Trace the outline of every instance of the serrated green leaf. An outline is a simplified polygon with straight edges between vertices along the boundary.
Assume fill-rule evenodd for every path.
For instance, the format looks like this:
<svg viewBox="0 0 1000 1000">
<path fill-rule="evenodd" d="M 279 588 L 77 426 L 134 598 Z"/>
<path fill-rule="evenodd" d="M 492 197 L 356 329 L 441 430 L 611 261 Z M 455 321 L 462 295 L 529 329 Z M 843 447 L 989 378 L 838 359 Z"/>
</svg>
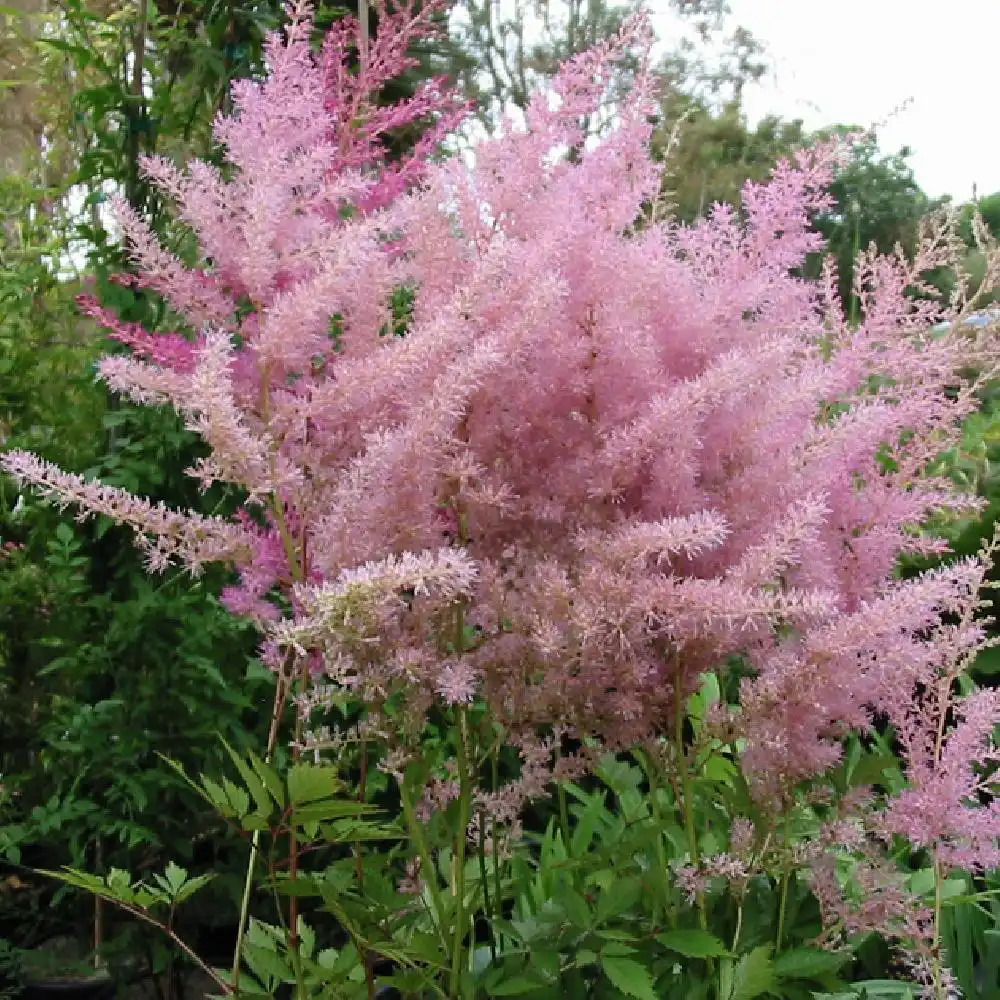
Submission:
<svg viewBox="0 0 1000 1000">
<path fill-rule="evenodd" d="M 850 773 L 849 786 L 854 787 L 883 783 L 885 776 L 885 772 L 890 769 L 898 769 L 899 763 L 898 759 L 891 754 L 883 754 L 873 753 L 863 756 Z"/>
<path fill-rule="evenodd" d="M 300 943 L 300 954 L 307 958 L 311 958 L 315 950 L 315 932 L 305 922 L 301 916 L 298 917 L 298 931 Z"/>
<path fill-rule="evenodd" d="M 784 952 L 774 960 L 774 972 L 780 979 L 809 979 L 822 978 L 836 973 L 849 959 L 848 954 L 831 952 L 820 948 L 810 947 L 799 947 Z"/>
<path fill-rule="evenodd" d="M 224 777 L 222 783 L 229 802 L 237 817 L 242 817 L 249 813 L 250 797 L 246 790 L 236 784 L 230 779 Z"/>
<path fill-rule="evenodd" d="M 744 955 L 737 961 L 733 970 L 732 989 L 728 1000 L 751 1000 L 771 991 L 777 982 L 771 957 L 771 945 L 762 945 Z"/>
<path fill-rule="evenodd" d="M 174 892 L 166 878 L 161 874 L 157 873 L 153 873 L 151 877 L 157 888 L 154 890 L 152 886 L 148 886 L 148 890 L 154 893 L 157 900 L 169 900 L 173 898 Z"/>
<path fill-rule="evenodd" d="M 708 931 L 697 929 L 676 929 L 657 936 L 656 940 L 665 947 L 672 951 L 689 958 L 704 958 L 725 957 L 730 953 L 722 941 Z"/>
<path fill-rule="evenodd" d="M 78 870 L 68 868 L 61 871 L 39 869 L 39 873 L 46 876 L 62 882 L 67 885 L 83 890 L 92 894 L 105 896 L 109 896 L 109 888 L 103 879 Z"/>
<path fill-rule="evenodd" d="M 590 873 L 586 879 L 586 884 L 598 887 L 603 890 L 607 890 L 614 882 L 617 874 L 611 869 L 603 869 L 598 871 Z"/>
<path fill-rule="evenodd" d="M 324 839 L 330 843 L 346 843 L 369 842 L 392 840 L 399 840 L 403 834 L 397 829 L 385 827 L 379 824 L 360 821 L 343 821 L 332 824 L 323 824 L 321 828 Z"/>
<path fill-rule="evenodd" d="M 601 952 L 602 956 L 617 957 L 622 957 L 632 955 L 636 953 L 638 949 L 629 944 L 619 941 L 610 941 L 602 947 Z"/>
<path fill-rule="evenodd" d="M 284 809 L 285 803 L 285 790 L 280 778 L 274 768 L 264 761 L 251 750 L 248 754 L 255 772 L 260 778 L 279 807 Z"/>
<path fill-rule="evenodd" d="M 540 979 L 523 974 L 519 974 L 503 980 L 499 983 L 487 989 L 491 996 L 516 996 L 536 992 L 545 985 Z"/>
<path fill-rule="evenodd" d="M 537 947 L 532 949 L 531 958 L 532 972 L 539 974 L 546 983 L 554 982 L 558 978 L 561 966 L 561 957 L 559 952 L 553 949 Z"/>
<path fill-rule="evenodd" d="M 243 829 L 250 832 L 257 831 L 268 831 L 271 827 L 269 818 L 254 812 L 251 812 L 241 818 L 240 823 Z"/>
<path fill-rule="evenodd" d="M 597 828 L 599 821 L 603 818 L 601 814 L 605 811 L 602 803 L 595 802 L 590 804 L 577 819 L 570 840 L 570 853 L 574 856 L 580 856 L 589 848 Z"/>
<path fill-rule="evenodd" d="M 174 862 L 170 861 L 165 869 L 164 876 L 167 884 L 174 894 L 177 892 L 187 879 L 187 871 L 179 866 Z"/>
<path fill-rule="evenodd" d="M 361 962 L 355 945 L 351 942 L 342 949 L 333 965 L 330 968 L 331 976 L 336 977 L 346 976 L 353 970 L 364 967 Z"/>
<path fill-rule="evenodd" d="M 130 874 L 126 871 L 113 867 L 105 878 L 105 883 L 107 887 L 117 894 L 122 899 L 130 899 L 132 880 Z"/>
<path fill-rule="evenodd" d="M 243 946 L 243 959 L 254 974 L 266 985 L 268 980 L 274 983 L 282 983 L 294 980 L 294 972 L 288 964 L 282 961 L 275 951 L 247 941 Z"/>
<path fill-rule="evenodd" d="M 406 952 L 410 963 L 416 962 L 421 965 L 437 968 L 446 968 L 446 956 L 442 953 L 440 937 L 435 934 L 417 931 L 413 933 L 408 940 L 406 946 Z"/>
<path fill-rule="evenodd" d="M 247 928 L 245 940 L 253 944 L 275 951 L 279 942 L 284 940 L 284 933 L 282 929 L 257 919 L 251 919 Z"/>
<path fill-rule="evenodd" d="M 602 969 L 610 982 L 623 993 L 638 1000 L 659 1000 L 655 992 L 653 979 L 650 971 L 636 960 L 624 957 L 604 956 L 601 960 Z"/>
<path fill-rule="evenodd" d="M 218 808 L 209 796 L 204 785 L 200 785 L 189 777 L 183 766 L 176 761 L 159 752 L 156 752 L 157 756 L 169 767 L 193 790 L 201 797 L 218 809 Z M 202 778 L 203 782 L 208 779 Z"/>
<path fill-rule="evenodd" d="M 585 899 L 571 888 L 564 886 L 558 888 L 555 898 L 556 902 L 561 908 L 572 925 L 579 930 L 588 930 L 592 924 L 592 917 L 590 909 Z"/>
<path fill-rule="evenodd" d="M 315 960 L 320 967 L 327 970 L 333 970 L 339 957 L 339 953 L 336 949 L 328 948 L 320 951 L 317 955 Z"/>
<path fill-rule="evenodd" d="M 133 891 L 134 904 L 142 908 L 147 908 L 163 900 L 163 894 L 155 892 L 148 887 L 144 886 Z"/>
<path fill-rule="evenodd" d="M 296 806 L 311 802 L 334 797 L 344 788 L 343 783 L 337 775 L 336 769 L 332 767 L 300 762 L 290 768 L 287 779 L 289 801 Z"/>
<path fill-rule="evenodd" d="M 263 781 L 223 738 L 221 741 L 246 785 L 256 806 L 256 812 L 262 816 L 269 817 L 272 811 L 274 804 Z"/>
<path fill-rule="evenodd" d="M 598 921 L 623 915 L 637 904 L 642 894 L 642 884 L 641 879 L 635 876 L 617 879 L 601 892 L 597 901 L 597 917 Z"/>
<path fill-rule="evenodd" d="M 594 931 L 595 935 L 603 939 L 608 940 L 635 942 L 635 934 L 619 928 L 599 928 Z"/>
<path fill-rule="evenodd" d="M 189 879 L 178 890 L 175 896 L 175 902 L 179 904 L 184 902 L 209 883 L 214 880 L 215 874 L 203 874 Z"/>
<path fill-rule="evenodd" d="M 234 815 L 233 807 L 223 787 L 210 778 L 202 776 L 201 781 L 203 794 L 212 806 L 225 818 Z"/>
<path fill-rule="evenodd" d="M 295 821 L 300 823 L 315 822 L 325 822 L 343 819 L 359 820 L 368 815 L 379 813 L 378 807 L 368 803 L 360 803 L 352 799 L 323 799 L 298 805 L 295 811 Z"/>
</svg>

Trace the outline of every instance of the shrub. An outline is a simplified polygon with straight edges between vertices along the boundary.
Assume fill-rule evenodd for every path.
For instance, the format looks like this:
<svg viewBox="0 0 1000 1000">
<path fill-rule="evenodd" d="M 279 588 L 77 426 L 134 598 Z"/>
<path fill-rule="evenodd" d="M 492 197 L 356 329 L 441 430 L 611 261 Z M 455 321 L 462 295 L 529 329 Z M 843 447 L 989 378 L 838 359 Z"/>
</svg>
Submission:
<svg viewBox="0 0 1000 1000">
<path fill-rule="evenodd" d="M 742 218 L 723 205 L 695 227 L 636 222 L 661 185 L 647 149 L 653 92 L 646 21 L 633 18 L 614 40 L 570 61 L 525 117 L 475 149 L 475 163 L 428 158 L 457 117 L 434 83 L 396 109 L 379 109 L 366 98 L 403 65 L 401 44 L 427 23 L 409 4 L 388 18 L 358 77 L 343 72 L 352 22 L 336 26 L 320 60 L 308 48 L 308 9 L 294 7 L 284 40 L 271 38 L 267 80 L 233 86 L 234 114 L 215 123 L 231 170 L 145 160 L 146 176 L 173 198 L 204 249 L 202 265 L 189 269 L 162 249 L 134 211 L 117 207 L 144 285 L 166 296 L 188 330 L 154 335 L 97 313 L 134 352 L 102 361 L 103 379 L 138 402 L 172 404 L 211 449 L 189 472 L 203 483 L 238 483 L 250 499 L 233 521 L 170 508 L 67 472 L 20 450 L 3 455 L 3 468 L 57 501 L 131 526 L 152 570 L 226 561 L 241 574 L 225 602 L 264 631 L 261 656 L 277 677 L 273 735 L 294 693 L 293 764 L 284 793 L 264 761 L 240 797 L 206 786 L 213 801 L 253 829 L 253 869 L 262 826 L 289 839 L 289 879 L 300 879 L 301 846 L 323 817 L 305 804 L 340 787 L 302 754 L 375 766 L 394 777 L 407 823 L 411 881 L 423 879 L 434 941 L 422 953 L 449 996 L 470 995 L 475 915 L 491 914 L 495 946 L 505 939 L 484 862 L 517 842 L 519 813 L 551 784 L 585 774 L 609 751 L 639 752 L 681 819 L 686 855 L 663 888 L 676 924 L 684 898 L 704 931 L 713 881 L 723 880 L 735 895 L 759 877 L 776 885 L 778 948 L 792 885 L 807 885 L 822 917 L 818 940 L 829 947 L 870 928 L 905 941 L 939 996 L 946 987 L 939 946 L 942 887 L 949 871 L 995 866 L 1000 814 L 991 794 L 999 703 L 994 691 L 957 692 L 964 665 L 986 644 L 980 591 L 985 563 L 976 557 L 902 581 L 893 572 L 900 555 L 940 553 L 944 544 L 920 528 L 933 511 L 977 510 L 980 501 L 926 471 L 977 404 L 963 370 L 994 374 L 992 333 L 929 329 L 967 306 L 937 302 L 921 275 L 954 263 L 961 247 L 948 217 L 929 220 L 914 259 L 862 255 L 854 267 L 862 324 L 846 323 L 832 264 L 815 284 L 792 275 L 821 244 L 806 220 L 830 205 L 825 191 L 844 146 L 821 145 L 779 165 L 769 183 L 745 186 Z M 583 121 L 600 110 L 617 60 L 633 48 L 640 66 L 610 137 L 579 155 Z M 300 894 L 310 889 L 339 914 L 322 881 L 292 885 L 286 931 L 253 925 L 250 955 L 283 941 L 302 986 Z M 725 773 L 728 842 L 697 824 L 697 772 Z M 410 159 L 386 169 L 378 152 L 384 132 L 425 115 L 437 123 Z M 891 860 L 903 837 L 929 860 L 932 906 L 920 906 Z M 713 946 L 696 957 L 719 964 L 719 995 L 735 996 L 734 978 L 773 969 L 762 945 L 734 964 Z M 876 722 L 890 725 L 905 766 L 899 781 L 857 760 L 878 737 Z M 654 995 L 652 976 L 620 952 L 602 966 L 612 984 L 636 997 Z M 506 743 L 521 755 L 520 776 L 499 787 L 481 769 Z M 712 698 L 692 736 L 692 700 L 709 678 L 730 687 L 737 663 L 736 699 Z M 420 817 L 448 814 L 455 836 L 432 859 Z M 406 335 L 391 337 L 401 288 L 412 294 Z M 456 751 L 442 762 L 428 732 Z M 374 939 L 351 931 L 362 957 Z M 268 811 L 289 802 L 276 829 Z M 374 966 L 362 958 L 371 997 Z"/>
</svg>

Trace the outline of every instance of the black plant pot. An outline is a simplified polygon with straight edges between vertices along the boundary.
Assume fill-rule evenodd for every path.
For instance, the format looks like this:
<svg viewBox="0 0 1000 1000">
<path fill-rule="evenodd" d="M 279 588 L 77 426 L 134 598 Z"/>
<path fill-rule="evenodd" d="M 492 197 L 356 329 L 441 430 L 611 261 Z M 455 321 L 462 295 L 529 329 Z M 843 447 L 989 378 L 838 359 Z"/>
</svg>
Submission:
<svg viewBox="0 0 1000 1000">
<path fill-rule="evenodd" d="M 26 1000 L 113 1000 L 116 994 L 116 980 L 105 968 L 94 966 L 83 942 L 71 936 L 58 936 L 21 953 L 18 960 L 19 972 L 18 978 L 22 988 L 21 996 Z"/>
<path fill-rule="evenodd" d="M 116 986 L 114 981 L 106 972 L 95 972 L 92 976 L 75 978 L 60 978 L 56 976 L 49 978 L 25 979 L 22 995 L 23 1000 L 113 1000 L 116 994 Z"/>
</svg>

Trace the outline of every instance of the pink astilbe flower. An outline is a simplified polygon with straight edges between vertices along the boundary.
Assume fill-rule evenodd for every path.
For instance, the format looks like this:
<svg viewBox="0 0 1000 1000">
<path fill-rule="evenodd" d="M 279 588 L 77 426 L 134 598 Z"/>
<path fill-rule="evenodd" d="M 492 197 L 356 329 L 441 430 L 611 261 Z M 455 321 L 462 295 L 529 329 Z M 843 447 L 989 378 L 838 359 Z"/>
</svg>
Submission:
<svg viewBox="0 0 1000 1000">
<path fill-rule="evenodd" d="M 358 731 L 391 747 L 391 771 L 400 773 L 433 705 L 482 699 L 525 757 L 520 792 L 486 807 L 506 822 L 551 776 L 551 753 L 538 765 L 539 726 L 605 747 L 630 747 L 669 732 L 700 675 L 741 654 L 752 667 L 739 711 L 710 720 L 746 748 L 740 764 L 761 807 L 779 814 L 799 789 L 839 762 L 843 736 L 884 716 L 900 731 L 912 788 L 885 812 L 891 830 L 913 829 L 948 864 L 992 864 L 996 809 L 972 804 L 995 758 L 986 736 L 1000 706 L 986 696 L 955 703 L 945 681 L 986 641 L 978 621 L 956 631 L 942 619 L 966 613 L 982 581 L 982 559 L 898 582 L 893 575 L 900 554 L 941 550 L 920 526 L 936 511 L 976 510 L 981 502 L 926 474 L 928 463 L 959 440 L 980 384 L 997 371 L 995 333 L 954 326 L 932 336 L 930 326 L 964 309 L 913 296 L 926 271 L 956 262 L 955 219 L 931 220 L 915 258 L 864 256 L 856 272 L 864 321 L 846 322 L 831 264 L 817 283 L 794 275 L 823 244 L 808 220 L 831 205 L 827 189 L 848 151 L 843 143 L 820 145 L 779 164 L 769 184 L 746 184 L 742 212 L 720 205 L 695 226 L 644 220 L 663 179 L 648 150 L 654 101 L 648 20 L 637 15 L 614 38 L 567 63 L 548 92 L 533 96 L 522 129 L 510 123 L 475 149 L 475 163 L 427 157 L 461 110 L 435 83 L 396 109 L 378 109 L 374 92 L 404 66 L 407 41 L 427 31 L 437 3 L 389 14 L 357 77 L 345 65 L 358 25 L 343 20 L 318 58 L 309 47 L 309 8 L 297 3 L 284 36 L 267 42 L 268 78 L 234 85 L 234 113 L 214 125 L 232 171 L 147 160 L 147 176 L 173 198 L 206 255 L 199 267 L 184 268 L 126 208 L 119 215 L 143 284 L 160 292 L 192 328 L 191 351 L 120 324 L 89 306 L 137 356 L 106 361 L 101 371 L 115 390 L 176 407 L 210 444 L 210 457 L 189 472 L 203 482 L 231 480 L 260 502 L 261 525 L 225 525 L 84 482 L 18 452 L 5 455 L 2 466 L 56 499 L 133 524 L 157 568 L 173 557 L 196 569 L 211 558 L 232 562 L 241 575 L 225 603 L 267 628 L 261 658 L 279 671 L 292 653 L 367 708 Z M 587 149 L 580 123 L 603 108 L 625 53 L 639 66 L 608 137 Z M 432 125 L 413 157 L 386 168 L 385 132 L 421 119 Z M 405 289 L 414 300 L 404 337 L 393 336 L 392 294 Z M 265 608 L 275 587 L 291 602 L 292 614 Z M 947 736 L 927 744 L 927 720 L 947 721 Z M 899 901 L 887 887 L 877 902 L 887 914 Z"/>
<path fill-rule="evenodd" d="M 1000 714 L 1000 694 L 994 690 L 978 690 L 960 697 L 955 688 L 976 653 L 998 641 L 987 637 L 983 623 L 974 616 L 988 602 L 981 596 L 987 564 L 986 558 L 979 562 L 965 561 L 965 591 L 956 593 L 946 609 L 957 621 L 936 623 L 925 656 L 907 664 L 911 674 L 908 687 L 918 692 L 907 701 L 900 690 L 882 700 L 882 707 L 892 717 L 907 765 L 909 787 L 892 798 L 879 818 L 882 830 L 903 835 L 916 845 L 930 849 L 940 869 L 980 871 L 1000 866 L 1000 802 L 997 798 L 997 771 L 1000 766 L 1000 747 L 996 735 Z M 985 549 L 985 557 L 993 553 L 996 544 Z"/>
<path fill-rule="evenodd" d="M 183 563 L 196 576 L 206 564 L 214 562 L 240 562 L 249 554 L 250 538 L 241 527 L 221 519 L 202 516 L 193 512 L 176 512 L 119 488 L 85 480 L 82 476 L 64 472 L 55 466 L 24 451 L 12 450 L 3 454 L 3 469 L 22 483 L 30 483 L 41 495 L 56 500 L 61 510 L 73 505 L 78 508 L 78 520 L 101 514 L 133 529 L 138 546 L 145 553 L 150 571 L 161 571 L 172 562 Z"/>
<path fill-rule="evenodd" d="M 436 671 L 436 692 L 447 705 L 467 705 L 472 703 L 477 693 L 478 679 L 470 661 L 465 658 L 453 658 L 439 664 Z"/>
<path fill-rule="evenodd" d="M 364 214 L 381 209 L 420 180 L 428 167 L 429 158 L 471 112 L 473 104 L 459 100 L 456 93 L 446 90 L 444 77 L 424 81 L 414 95 L 388 107 L 378 106 L 373 98 L 382 86 L 419 62 L 406 53 L 408 41 L 432 30 L 432 18 L 441 8 L 436 4 L 418 4 L 410 0 L 390 9 L 384 1 L 373 4 L 381 22 L 378 35 L 366 53 L 359 74 L 351 74 L 347 69 L 350 51 L 357 41 L 357 21 L 347 16 L 332 27 L 325 40 L 323 65 L 324 89 L 336 136 L 337 155 L 327 167 L 328 175 L 336 177 L 353 170 L 363 171 L 371 181 L 355 203 Z M 411 151 L 395 162 L 387 165 L 382 138 L 393 131 L 422 121 L 427 124 Z"/>
<path fill-rule="evenodd" d="M 180 333 L 152 332 L 146 330 L 140 324 L 123 322 L 111 311 L 101 306 L 92 296 L 82 295 L 76 299 L 81 311 L 99 322 L 111 337 L 129 347 L 137 359 L 145 359 L 156 365 L 184 374 L 193 368 L 196 345 Z"/>
</svg>

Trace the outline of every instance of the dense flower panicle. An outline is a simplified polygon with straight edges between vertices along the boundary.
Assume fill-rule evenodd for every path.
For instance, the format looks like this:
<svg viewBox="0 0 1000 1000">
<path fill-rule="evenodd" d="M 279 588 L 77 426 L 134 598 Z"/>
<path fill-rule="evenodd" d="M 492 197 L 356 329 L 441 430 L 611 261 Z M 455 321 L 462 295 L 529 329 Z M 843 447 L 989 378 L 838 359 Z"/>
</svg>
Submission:
<svg viewBox="0 0 1000 1000">
<path fill-rule="evenodd" d="M 114 312 L 101 306 L 91 295 L 81 295 L 77 299 L 81 312 L 96 320 L 112 338 L 129 347 L 136 359 L 148 360 L 156 365 L 184 374 L 193 368 L 196 344 L 182 334 L 174 332 L 149 332 L 139 324 L 122 322 Z"/>
<path fill-rule="evenodd" d="M 612 535 L 602 532 L 581 535 L 580 546 L 584 551 L 626 561 L 636 561 L 642 567 L 648 557 L 654 555 L 658 566 L 669 562 L 671 556 L 681 552 L 689 556 L 700 554 L 704 549 L 715 548 L 723 543 L 729 533 L 726 521 L 707 509 L 685 517 L 672 517 L 656 523 L 642 522 L 628 522 Z"/>
<path fill-rule="evenodd" d="M 128 240 L 127 247 L 130 258 L 137 267 L 142 287 L 161 293 L 182 318 L 196 330 L 208 323 L 222 324 L 231 316 L 235 304 L 214 275 L 199 270 L 187 268 L 175 255 L 164 249 L 143 219 L 121 198 L 112 200 L 112 210 Z"/>
<path fill-rule="evenodd" d="M 446 89 L 443 76 L 425 81 L 415 94 L 390 106 L 379 106 L 373 99 L 383 85 L 418 63 L 406 53 L 410 42 L 433 31 L 433 17 L 444 9 L 441 3 L 418 3 L 408 0 L 390 7 L 382 0 L 373 3 L 381 27 L 357 74 L 348 71 L 349 56 L 358 39 L 357 22 L 348 16 L 335 23 L 325 39 L 322 63 L 326 107 L 332 118 L 337 154 L 326 167 L 326 176 L 336 178 L 351 170 L 364 172 L 368 185 L 355 204 L 364 215 L 379 210 L 421 180 L 428 166 L 429 158 L 469 115 L 472 105 Z M 426 125 L 412 149 L 395 162 L 387 163 L 383 138 L 392 131 L 420 122 Z"/>
<path fill-rule="evenodd" d="M 899 554 L 941 550 L 919 525 L 934 511 L 975 509 L 979 501 L 926 474 L 928 462 L 958 440 L 982 380 L 997 372 L 994 332 L 930 326 L 966 307 L 912 297 L 925 272 L 956 260 L 955 219 L 931 220 L 915 260 L 865 254 L 855 272 L 863 322 L 846 322 L 832 263 L 816 283 L 793 274 L 822 243 L 808 220 L 831 205 L 827 189 L 850 144 L 820 145 L 780 164 L 767 184 L 747 183 L 741 211 L 721 205 L 694 226 L 642 219 L 662 180 L 648 149 L 653 92 L 648 21 L 632 17 L 615 38 L 566 64 L 549 93 L 533 97 L 522 129 L 510 123 L 475 149 L 475 164 L 427 157 L 462 111 L 435 81 L 404 105 L 379 109 L 374 92 L 405 65 L 407 41 L 427 32 L 439 4 L 404 4 L 386 17 L 356 76 L 345 65 L 360 29 L 350 18 L 338 23 L 319 58 L 309 49 L 310 11 L 301 1 L 267 49 L 268 78 L 234 85 L 234 113 L 215 122 L 233 171 L 146 160 L 146 175 L 172 197 L 206 255 L 201 267 L 185 268 L 124 205 L 118 213 L 140 275 L 191 326 L 190 346 L 119 323 L 92 303 L 87 310 L 136 354 L 102 363 L 110 387 L 147 402 L 170 401 L 211 446 L 211 456 L 189 472 L 205 483 L 229 479 L 263 504 L 235 526 L 175 511 L 66 475 L 25 454 L 7 453 L 2 466 L 52 496 L 133 525 L 156 567 L 175 557 L 196 570 L 209 558 L 233 562 L 241 576 L 224 601 L 266 628 L 262 659 L 280 670 L 288 650 L 324 666 L 329 681 L 373 706 L 360 725 L 374 739 L 399 742 L 419 734 L 430 706 L 484 698 L 527 755 L 540 725 L 614 746 L 632 746 L 667 730 L 700 674 L 741 653 L 755 672 L 743 685 L 741 711 L 712 721 L 747 746 L 743 764 L 762 807 L 781 810 L 793 790 L 838 762 L 843 734 L 885 715 L 901 733 L 913 787 L 886 811 L 887 827 L 935 844 L 955 863 L 990 863 L 999 810 L 977 804 L 984 778 L 968 760 L 994 761 L 988 737 L 1000 705 L 983 696 L 956 706 L 961 723 L 928 751 L 927 728 L 953 705 L 949 681 L 985 639 L 969 612 L 982 581 L 982 559 L 900 582 L 892 576 Z M 616 61 L 634 50 L 639 68 L 607 138 L 588 149 L 580 123 L 605 107 Z M 383 140 L 392 128 L 421 121 L 431 125 L 413 156 L 387 167 Z M 394 336 L 393 294 L 412 298 L 403 337 Z M 514 809 L 537 790 L 542 769 L 527 764 Z M 892 910 L 895 888 L 883 886 L 870 905 Z M 289 618 L 268 598 L 276 588 L 292 601 Z M 376 709 L 394 694 L 402 706 L 391 720 Z M 958 633 L 941 616 L 966 616 Z"/>
</svg>

